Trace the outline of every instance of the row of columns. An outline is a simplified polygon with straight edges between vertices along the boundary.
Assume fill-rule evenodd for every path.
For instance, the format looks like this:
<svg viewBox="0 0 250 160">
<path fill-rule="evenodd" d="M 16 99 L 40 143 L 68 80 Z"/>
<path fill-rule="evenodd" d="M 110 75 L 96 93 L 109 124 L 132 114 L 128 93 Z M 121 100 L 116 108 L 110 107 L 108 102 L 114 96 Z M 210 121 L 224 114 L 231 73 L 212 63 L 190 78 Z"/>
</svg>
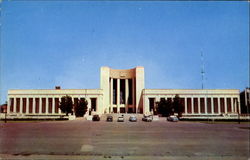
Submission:
<svg viewBox="0 0 250 160">
<path fill-rule="evenodd" d="M 9 100 L 7 109 L 7 113 L 11 113 L 11 112 L 15 113 L 30 114 L 35 114 L 36 112 L 36 99 L 38 98 L 39 100 L 39 111 L 38 109 L 39 114 L 42 114 L 42 99 L 45 98 L 45 114 L 48 114 L 49 112 L 49 106 L 48 104 L 49 98 L 52 98 L 52 114 L 55 114 L 55 100 L 56 98 L 60 99 L 62 97 L 30 97 L 10 97 Z M 27 112 L 23 113 L 23 106 L 24 108 L 23 101 L 25 98 L 26 100 L 26 111 Z M 32 113 L 29 113 L 30 99 L 32 99 Z M 17 99 L 19 99 L 19 111 L 17 111 Z M 59 108 L 57 114 L 61 114 L 61 110 Z M 13 111 L 10 111 L 10 107 L 13 106 Z M 12 101 L 13 98 L 13 103 Z M 11 104 L 12 103 L 14 104 Z"/>
<path fill-rule="evenodd" d="M 204 103 L 205 113 L 202 113 L 203 114 L 215 114 L 214 107 L 214 98 L 217 98 L 218 109 L 218 113 L 216 113 L 217 114 L 221 114 L 221 107 L 220 98 L 223 98 L 224 100 L 224 108 L 225 113 L 228 113 L 228 109 L 227 98 L 230 98 L 231 104 L 231 113 L 237 113 L 237 106 L 239 110 L 239 113 L 241 113 L 240 109 L 239 104 L 236 104 L 239 102 L 239 98 L 237 97 L 188 97 L 184 97 L 184 106 L 185 110 L 184 114 L 201 114 L 201 99 L 202 98 L 204 99 Z M 194 98 L 197 98 L 198 100 L 198 113 L 195 113 L 194 110 Z M 207 98 L 210 98 L 211 100 L 211 113 L 208 113 Z M 188 106 L 187 99 L 190 98 L 191 100 L 191 113 L 188 113 Z M 160 97 L 155 97 L 155 98 L 157 102 L 160 101 Z M 166 97 L 167 98 L 165 99 L 170 98 L 173 100 L 174 97 Z M 238 100 L 234 101 L 235 98 Z M 148 102 L 149 104 L 149 99 Z"/>
<path fill-rule="evenodd" d="M 121 107 L 120 100 L 120 80 L 122 79 L 116 79 L 117 81 L 117 85 L 116 96 L 117 94 L 116 100 L 117 104 L 113 104 L 113 90 L 114 90 L 113 86 L 114 82 L 113 83 L 114 79 L 112 78 L 111 77 L 110 84 L 110 104 L 111 112 L 113 112 L 114 105 L 115 106 L 117 107 L 117 111 L 119 114 L 120 110 L 120 105 Z M 129 111 L 128 110 L 128 105 L 129 89 L 129 79 L 124 79 L 125 81 L 125 105 L 124 103 L 125 107 L 125 112 Z M 133 77 L 132 80 L 132 105 L 135 106 L 135 92 L 134 94 L 135 90 L 134 85 L 135 81 Z"/>
<path fill-rule="evenodd" d="M 13 105 L 13 113 L 17 113 L 17 98 L 21 99 L 20 100 L 19 105 L 20 108 L 18 113 L 25 114 L 37 114 L 36 111 L 36 99 L 39 98 L 39 109 L 38 114 L 61 114 L 61 111 L 59 107 L 58 109 L 58 113 L 55 113 L 55 104 L 56 98 L 58 98 L 60 102 L 61 98 L 61 97 L 9 97 L 9 100 L 7 109 L 7 113 L 11 113 L 10 108 L 11 105 Z M 72 101 L 74 104 L 74 99 L 76 98 L 80 99 L 81 98 L 86 98 L 86 99 L 88 102 L 88 111 L 91 107 L 91 98 L 81 97 L 72 97 Z M 49 98 L 52 98 L 52 113 L 49 113 Z M 45 113 L 42 113 L 42 99 L 45 98 Z M 29 105 L 30 107 L 29 99 L 32 98 L 32 113 L 29 113 Z M 23 113 L 23 109 L 24 105 L 23 102 L 24 98 L 26 98 L 26 111 L 27 112 Z M 98 98 L 95 97 L 97 101 L 98 102 Z M 12 100 L 13 98 L 13 104 L 11 104 L 12 102 L 11 98 Z M 98 107 L 98 103 L 96 103 L 96 104 Z M 59 101 L 58 103 L 60 103 Z M 97 106 L 96 108 L 97 110 Z"/>
<path fill-rule="evenodd" d="M 228 108 L 227 99 L 230 98 L 231 104 L 231 112 L 229 113 L 237 113 L 237 105 L 240 113 L 240 108 L 238 104 L 235 103 L 240 100 L 236 97 L 189 97 L 185 97 L 185 104 L 184 102 L 185 110 L 185 114 L 201 114 L 201 104 L 200 102 L 201 98 L 205 99 L 204 100 L 204 104 L 205 112 L 204 114 L 208 114 L 208 110 L 208 107 L 207 98 L 210 98 L 210 101 L 211 113 L 209 113 L 210 114 L 215 114 L 215 113 L 214 109 L 214 98 L 217 98 L 217 103 L 218 113 L 216 113 L 217 114 L 221 114 L 221 106 L 220 99 L 223 98 L 224 102 L 224 111 L 223 113 L 227 114 L 228 112 Z M 195 113 L 194 110 L 194 98 L 197 98 L 198 100 L 198 113 Z M 191 113 L 188 113 L 187 104 L 187 99 L 190 98 L 191 98 Z M 237 98 L 237 101 L 235 102 L 234 103 L 234 98 Z"/>
</svg>

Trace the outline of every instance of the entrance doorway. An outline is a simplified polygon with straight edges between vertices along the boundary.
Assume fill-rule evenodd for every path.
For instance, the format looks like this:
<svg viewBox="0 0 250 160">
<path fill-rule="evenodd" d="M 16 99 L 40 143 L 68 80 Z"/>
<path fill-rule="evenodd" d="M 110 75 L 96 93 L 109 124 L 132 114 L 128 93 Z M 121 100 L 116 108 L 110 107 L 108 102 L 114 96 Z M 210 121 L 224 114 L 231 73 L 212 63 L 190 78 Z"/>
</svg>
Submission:
<svg viewBox="0 0 250 160">
<path fill-rule="evenodd" d="M 96 102 L 97 98 L 90 98 L 91 100 L 91 111 L 96 111 Z"/>
<path fill-rule="evenodd" d="M 121 107 L 120 109 L 120 113 L 125 113 L 125 107 Z"/>
<path fill-rule="evenodd" d="M 150 112 L 153 111 L 153 114 L 156 115 L 157 113 L 155 106 L 155 98 L 149 98 L 149 106 Z"/>
</svg>

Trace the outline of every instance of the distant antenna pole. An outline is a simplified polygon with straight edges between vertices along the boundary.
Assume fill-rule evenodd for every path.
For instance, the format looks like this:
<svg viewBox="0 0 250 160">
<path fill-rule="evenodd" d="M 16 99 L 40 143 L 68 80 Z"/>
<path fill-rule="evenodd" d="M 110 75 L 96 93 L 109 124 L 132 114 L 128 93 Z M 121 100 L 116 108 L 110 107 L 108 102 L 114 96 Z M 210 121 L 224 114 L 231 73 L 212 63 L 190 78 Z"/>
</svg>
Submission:
<svg viewBox="0 0 250 160">
<path fill-rule="evenodd" d="M 202 83 L 202 89 L 204 89 L 204 76 L 205 72 L 204 67 L 204 60 L 203 53 L 201 50 L 201 63 L 202 61 L 201 69 Z"/>
</svg>

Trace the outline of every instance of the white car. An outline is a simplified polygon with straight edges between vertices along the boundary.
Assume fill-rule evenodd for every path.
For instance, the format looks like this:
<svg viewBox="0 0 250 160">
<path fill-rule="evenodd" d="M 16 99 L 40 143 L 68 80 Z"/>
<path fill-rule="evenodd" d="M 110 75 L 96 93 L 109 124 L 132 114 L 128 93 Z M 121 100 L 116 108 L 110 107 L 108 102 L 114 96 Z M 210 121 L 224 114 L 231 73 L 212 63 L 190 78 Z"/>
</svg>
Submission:
<svg viewBox="0 0 250 160">
<path fill-rule="evenodd" d="M 153 115 L 146 115 L 148 116 L 144 115 L 142 119 L 142 121 L 148 122 L 152 122 L 153 120 Z"/>
<path fill-rule="evenodd" d="M 117 122 L 124 122 L 124 116 L 122 115 L 118 117 Z"/>
</svg>

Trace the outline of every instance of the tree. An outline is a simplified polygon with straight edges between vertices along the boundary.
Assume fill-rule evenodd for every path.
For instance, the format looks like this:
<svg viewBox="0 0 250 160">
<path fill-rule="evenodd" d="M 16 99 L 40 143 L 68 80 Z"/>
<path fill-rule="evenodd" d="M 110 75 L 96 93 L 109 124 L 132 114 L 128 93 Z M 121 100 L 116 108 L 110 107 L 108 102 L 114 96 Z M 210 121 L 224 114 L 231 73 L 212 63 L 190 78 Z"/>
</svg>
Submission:
<svg viewBox="0 0 250 160">
<path fill-rule="evenodd" d="M 176 94 L 174 98 L 173 104 L 173 108 L 175 113 L 178 113 L 178 117 L 181 117 L 183 112 L 184 112 L 184 106 L 181 102 L 181 100 L 178 94 Z"/>
<path fill-rule="evenodd" d="M 88 104 L 87 100 L 84 98 L 80 99 L 78 99 L 78 103 L 74 106 L 76 106 L 75 109 L 75 113 L 76 117 L 84 117 L 82 116 L 86 113 Z"/>
<path fill-rule="evenodd" d="M 164 116 L 166 111 L 167 106 L 166 105 L 166 100 L 164 99 L 162 99 L 158 102 L 156 102 L 157 106 L 157 113 L 162 114 L 162 116 Z"/>
<path fill-rule="evenodd" d="M 164 100 L 166 99 L 161 99 L 160 102 L 157 102 L 157 112 L 160 114 L 162 114 L 162 116 L 168 116 L 172 114 L 172 100 L 170 99 Z"/>
<path fill-rule="evenodd" d="M 181 102 L 181 100 L 178 94 L 176 94 L 173 101 L 171 100 L 173 99 L 166 99 L 168 100 L 162 99 L 159 101 L 161 102 L 157 102 L 157 110 L 159 114 L 162 114 L 162 116 L 167 116 L 174 115 L 174 113 L 178 113 L 178 117 L 181 117 L 183 112 L 184 112 L 184 106 Z"/>
<path fill-rule="evenodd" d="M 68 117 L 68 113 L 72 113 L 70 114 L 74 113 L 72 111 L 73 105 L 72 98 L 70 96 L 66 95 L 67 96 L 63 96 L 61 99 L 60 106 L 59 107 L 64 114 L 65 112 Z"/>
<path fill-rule="evenodd" d="M 167 107 L 168 105 L 166 112 L 166 116 L 169 116 L 174 114 L 173 107 L 173 103 L 172 99 L 167 99 Z"/>
</svg>

